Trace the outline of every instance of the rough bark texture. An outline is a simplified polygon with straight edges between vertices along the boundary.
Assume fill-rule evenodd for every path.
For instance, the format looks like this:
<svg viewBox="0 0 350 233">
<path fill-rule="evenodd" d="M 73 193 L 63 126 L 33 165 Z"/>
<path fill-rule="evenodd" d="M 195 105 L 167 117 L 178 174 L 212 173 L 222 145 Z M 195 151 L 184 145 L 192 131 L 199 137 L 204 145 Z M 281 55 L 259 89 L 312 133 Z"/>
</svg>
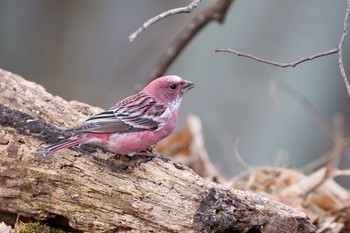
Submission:
<svg viewBox="0 0 350 233">
<path fill-rule="evenodd" d="M 0 69 L 0 222 L 13 214 L 17 214 L 43 220 L 77 232 L 246 232 L 250 231 L 263 232 L 315 232 L 315 228 L 304 213 L 287 206 L 252 193 L 235 190 L 228 190 L 221 186 L 203 179 L 191 170 L 176 162 L 164 162 L 158 159 L 139 164 L 137 158 L 130 159 L 124 156 L 117 158 L 112 154 L 99 149 L 86 146 L 63 150 L 46 158 L 36 152 L 37 149 L 57 141 L 60 136 L 66 136 L 59 128 L 65 129 L 76 125 L 78 121 L 101 110 L 75 101 L 68 102 L 59 97 L 50 95 L 41 86 L 25 80 L 18 76 Z"/>
</svg>

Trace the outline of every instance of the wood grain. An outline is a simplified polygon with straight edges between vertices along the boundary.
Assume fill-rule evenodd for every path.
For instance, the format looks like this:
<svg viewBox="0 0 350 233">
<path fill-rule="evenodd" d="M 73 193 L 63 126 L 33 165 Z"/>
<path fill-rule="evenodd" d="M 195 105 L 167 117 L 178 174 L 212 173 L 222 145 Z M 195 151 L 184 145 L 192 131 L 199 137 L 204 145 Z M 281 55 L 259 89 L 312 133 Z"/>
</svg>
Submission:
<svg viewBox="0 0 350 233">
<path fill-rule="evenodd" d="M 44 157 L 36 152 L 37 149 L 57 141 L 62 137 L 66 136 L 61 129 L 76 126 L 80 121 L 102 110 L 74 101 L 68 102 L 59 97 L 47 93 L 43 87 L 4 70 L 0 71 L 0 222 L 9 216 L 18 215 L 39 219 L 76 232 L 246 232 L 253 228 L 264 232 L 315 232 L 315 227 L 304 213 L 287 206 L 249 192 L 230 190 L 204 179 L 185 166 L 173 161 L 167 162 L 155 159 L 147 163 L 139 163 L 141 158 L 128 158 L 124 156 L 117 157 L 98 148 L 86 146 L 63 150 L 52 156 Z"/>
</svg>

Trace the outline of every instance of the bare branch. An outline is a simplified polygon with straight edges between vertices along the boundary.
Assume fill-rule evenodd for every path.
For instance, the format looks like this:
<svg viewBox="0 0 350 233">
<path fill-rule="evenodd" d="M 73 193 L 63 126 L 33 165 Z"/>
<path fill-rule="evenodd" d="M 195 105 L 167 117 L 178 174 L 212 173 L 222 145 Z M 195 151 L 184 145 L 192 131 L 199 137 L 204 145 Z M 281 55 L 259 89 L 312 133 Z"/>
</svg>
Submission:
<svg viewBox="0 0 350 233">
<path fill-rule="evenodd" d="M 337 170 L 333 171 L 333 175 L 334 177 L 339 176 L 350 176 L 350 169 L 346 169 L 342 170 Z"/>
<path fill-rule="evenodd" d="M 344 67 L 343 62 L 343 58 L 342 54 L 343 50 L 342 48 L 344 43 L 345 38 L 347 37 L 348 29 L 348 22 L 350 11 L 350 0 L 348 0 L 348 3 L 347 10 L 343 25 L 343 32 L 338 46 L 339 62 L 339 68 L 345 84 L 349 97 L 350 95 L 350 86 Z"/>
<path fill-rule="evenodd" d="M 173 9 L 166 11 L 148 20 L 139 28 L 133 33 L 129 36 L 129 41 L 131 42 L 143 31 L 150 26 L 159 21 L 163 19 L 172 15 L 183 13 L 189 13 L 195 8 L 197 8 L 198 4 L 202 1 L 200 0 L 195 0 L 187 6 Z"/>
<path fill-rule="evenodd" d="M 321 114 L 313 104 L 301 93 L 296 90 L 291 86 L 284 82 L 280 80 L 273 80 L 269 85 L 277 86 L 281 88 L 287 93 L 298 101 L 306 110 L 310 112 L 319 124 L 323 130 L 327 133 L 328 137 L 332 140 L 333 146 L 328 152 L 304 167 L 302 169 L 305 173 L 309 173 L 322 165 L 330 161 L 330 166 L 335 168 L 338 164 L 342 154 L 346 148 L 348 148 L 350 141 L 350 136 L 345 134 L 344 129 L 344 123 L 342 119 L 339 115 L 334 117 L 334 121 L 333 125 L 327 122 L 327 121 Z"/>
<path fill-rule="evenodd" d="M 272 65 L 283 68 L 290 67 L 294 67 L 306 61 L 313 60 L 320 57 L 338 53 L 339 51 L 339 49 L 337 48 L 322 52 L 308 57 L 302 58 L 294 62 L 290 63 L 282 63 L 273 61 L 266 59 L 260 58 L 250 54 L 244 53 L 229 48 L 227 49 L 215 49 L 215 52 L 226 52 L 234 54 L 238 56 L 240 56 L 252 59 L 263 63 Z"/>
<path fill-rule="evenodd" d="M 230 48 L 226 49 L 221 49 L 216 48 L 214 52 L 225 52 L 235 54 L 235 55 L 244 57 L 258 61 L 267 64 L 273 65 L 279 67 L 285 68 L 286 67 L 294 67 L 304 62 L 308 61 L 313 60 L 320 57 L 327 56 L 333 54 L 338 54 L 339 58 L 339 68 L 345 84 L 349 96 L 350 98 L 350 85 L 344 68 L 343 61 L 343 55 L 342 57 L 343 47 L 344 41 L 347 36 L 348 32 L 348 23 L 350 12 L 350 0 L 348 0 L 346 15 L 343 24 L 343 30 L 341 38 L 338 47 L 333 49 L 316 54 L 308 57 L 302 58 L 294 62 L 290 63 L 283 63 L 277 62 L 262 58 L 257 57 L 253 55 L 247 53 L 243 53 L 239 51 L 234 50 Z"/>
<path fill-rule="evenodd" d="M 202 28 L 206 26 L 210 21 L 216 21 L 220 23 L 224 22 L 227 11 L 234 0 L 218 0 L 211 5 L 207 7 L 192 19 L 190 23 L 185 27 L 183 31 L 179 33 L 177 37 L 174 39 L 166 51 L 161 55 L 160 59 L 156 62 L 156 66 L 152 69 L 149 75 L 149 80 L 151 81 L 165 73 L 165 72 L 177 57 L 180 53 L 186 46 Z"/>
<path fill-rule="evenodd" d="M 294 98 L 308 111 L 309 111 L 325 132 L 332 141 L 335 141 L 336 136 L 337 132 L 333 129 L 332 125 L 327 122 L 327 121 L 321 114 L 313 104 L 301 93 L 285 82 L 281 80 L 273 80 L 273 83 L 277 84 L 278 86 L 279 87 L 287 93 Z"/>
<path fill-rule="evenodd" d="M 242 166 L 248 170 L 252 170 L 252 167 L 247 164 L 242 157 L 239 152 L 238 146 L 239 148 L 239 143 L 240 139 L 238 138 L 236 138 L 234 145 L 234 153 L 238 161 Z"/>
<path fill-rule="evenodd" d="M 347 137 L 340 140 L 335 141 L 334 144 L 330 150 L 321 156 L 305 166 L 300 169 L 305 173 L 308 173 L 320 167 L 331 160 L 333 158 L 340 157 L 343 152 L 349 147 L 350 141 L 350 137 Z M 333 166 L 334 162 L 331 167 L 336 167 L 334 164 Z"/>
</svg>

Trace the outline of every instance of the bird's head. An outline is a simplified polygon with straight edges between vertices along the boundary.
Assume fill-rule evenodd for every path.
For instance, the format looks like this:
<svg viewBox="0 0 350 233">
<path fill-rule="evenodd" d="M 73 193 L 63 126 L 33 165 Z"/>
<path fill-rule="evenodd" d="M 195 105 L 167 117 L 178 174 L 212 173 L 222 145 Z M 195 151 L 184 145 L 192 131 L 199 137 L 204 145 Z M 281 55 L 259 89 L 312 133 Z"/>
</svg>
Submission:
<svg viewBox="0 0 350 233">
<path fill-rule="evenodd" d="M 169 76 L 164 76 L 156 79 L 147 85 L 143 90 L 146 93 L 152 96 L 157 99 L 162 101 L 174 107 L 177 107 L 181 102 L 182 97 L 185 92 L 193 88 L 194 87 L 194 83 L 185 80 L 177 76 L 173 75 L 167 75 Z"/>
</svg>

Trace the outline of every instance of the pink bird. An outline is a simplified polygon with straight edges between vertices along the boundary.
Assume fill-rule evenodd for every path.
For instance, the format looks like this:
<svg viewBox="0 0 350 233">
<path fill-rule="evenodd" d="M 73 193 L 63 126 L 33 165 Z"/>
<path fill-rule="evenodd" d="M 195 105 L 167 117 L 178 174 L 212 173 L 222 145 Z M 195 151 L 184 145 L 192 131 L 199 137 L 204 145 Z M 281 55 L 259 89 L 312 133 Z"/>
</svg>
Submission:
<svg viewBox="0 0 350 233">
<path fill-rule="evenodd" d="M 179 109 L 183 95 L 186 91 L 193 88 L 194 84 L 177 76 L 171 75 L 156 79 L 150 83 L 141 91 L 120 101 L 108 110 L 88 118 L 82 126 L 65 131 L 75 134 L 71 137 L 51 146 L 38 150 L 46 155 L 53 153 L 65 148 L 80 144 L 85 144 L 96 145 L 118 154 L 126 154 L 131 156 L 138 152 L 142 152 L 169 135 L 174 131 L 179 118 Z"/>
</svg>

